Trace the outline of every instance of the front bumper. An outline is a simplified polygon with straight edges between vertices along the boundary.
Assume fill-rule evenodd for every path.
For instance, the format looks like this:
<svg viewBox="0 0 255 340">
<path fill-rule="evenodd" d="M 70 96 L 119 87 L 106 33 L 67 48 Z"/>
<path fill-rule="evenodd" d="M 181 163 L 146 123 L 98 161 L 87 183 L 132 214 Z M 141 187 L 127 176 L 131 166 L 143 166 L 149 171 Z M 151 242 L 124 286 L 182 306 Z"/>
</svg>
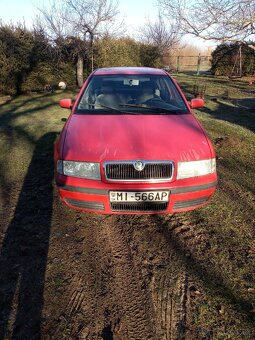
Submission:
<svg viewBox="0 0 255 340">
<path fill-rule="evenodd" d="M 128 183 L 106 183 L 97 181 L 79 180 L 61 175 L 57 179 L 57 184 L 60 196 L 66 205 L 77 210 L 92 211 L 104 214 L 145 214 L 166 213 L 181 212 L 195 209 L 207 204 L 215 192 L 217 184 L 217 174 L 210 175 L 186 180 L 181 180 L 170 183 Z M 109 192 L 114 190 L 119 191 L 143 191 L 166 190 L 170 191 L 169 202 L 164 204 L 145 203 L 129 204 L 123 203 L 117 204 L 111 204 L 109 197 Z"/>
</svg>

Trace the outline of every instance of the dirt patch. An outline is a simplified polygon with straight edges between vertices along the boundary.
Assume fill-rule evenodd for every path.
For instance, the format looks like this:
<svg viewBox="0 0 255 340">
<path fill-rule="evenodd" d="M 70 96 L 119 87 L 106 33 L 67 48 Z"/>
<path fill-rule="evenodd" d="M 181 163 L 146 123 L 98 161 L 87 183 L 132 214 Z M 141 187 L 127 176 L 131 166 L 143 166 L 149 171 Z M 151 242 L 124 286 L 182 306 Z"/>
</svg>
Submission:
<svg viewBox="0 0 255 340">
<path fill-rule="evenodd" d="M 92 214 L 81 214 L 70 210 L 61 203 L 54 190 L 54 196 L 47 264 L 45 271 L 28 257 L 30 253 L 30 243 L 36 241 L 27 236 L 22 242 L 21 249 L 14 257 L 8 279 L 2 283 L 1 289 L 13 304 L 9 315 L 5 314 L 8 320 L 5 332 L 7 338 L 14 334 L 21 337 L 25 334 L 29 334 L 30 338 L 57 339 L 171 339 L 213 339 L 228 327 L 227 333 L 237 339 L 251 334 L 251 325 L 242 315 L 246 309 L 240 306 L 242 313 L 233 312 L 233 306 L 222 296 L 223 283 L 210 258 L 217 255 L 213 252 L 212 234 L 202 220 L 194 222 L 189 215 L 165 216 L 104 216 Z M 33 268 L 33 281 L 27 280 L 20 285 L 15 272 L 20 273 L 20 264 L 27 269 L 23 270 L 29 276 L 29 269 Z M 31 254 L 38 256 L 43 234 L 39 234 L 40 243 L 33 245 Z M 28 321 L 27 312 L 34 304 L 38 305 L 42 301 L 41 311 L 33 308 Z M 16 285 L 14 296 L 10 297 L 10 289 Z M 39 283 L 44 284 L 43 294 L 39 287 Z M 41 262 L 45 257 L 44 253 L 40 253 Z M 16 235 L 17 240 L 22 240 L 21 235 Z M 32 222 L 30 232 L 36 226 Z M 40 229 L 36 229 L 35 238 Z M 15 317 L 19 310 L 19 319 Z M 40 273 L 45 273 L 44 279 Z"/>
<path fill-rule="evenodd" d="M 243 139 L 235 136 L 227 136 L 225 137 L 219 137 L 214 140 L 215 145 L 220 147 L 223 148 L 240 147 L 241 147 L 243 143 Z"/>
<path fill-rule="evenodd" d="M 29 334 L 29 338 L 58 339 L 114 339 L 118 340 L 141 339 L 212 339 L 225 332 L 234 339 L 244 338 L 251 339 L 255 330 L 249 320 L 253 317 L 248 311 L 252 309 L 247 303 L 238 299 L 225 284 L 220 270 L 211 259 L 219 259 L 214 243 L 214 236 L 204 220 L 189 214 L 182 214 L 171 216 L 106 216 L 75 212 L 64 206 L 59 200 L 56 190 L 52 192 L 53 197 L 52 208 L 38 202 L 46 202 L 51 189 L 40 183 L 42 188 L 31 206 L 29 191 L 32 187 L 29 179 L 24 188 L 21 209 L 16 210 L 8 234 L 2 234 L 1 271 L 0 289 L 3 294 L 1 298 L 1 334 L 8 338 L 15 336 L 21 338 Z M 38 217 L 43 212 L 44 219 Z M 248 319 L 243 315 L 249 315 Z"/>
<path fill-rule="evenodd" d="M 68 289 L 65 285 L 63 304 L 60 309 L 66 311 L 63 315 L 49 322 L 46 334 L 50 333 L 53 338 L 63 337 L 68 338 L 111 339 L 155 339 L 150 297 L 142 285 L 142 278 L 133 260 L 126 234 L 117 226 L 113 224 L 112 217 L 102 217 L 87 214 L 84 222 L 83 216 L 77 219 L 75 224 L 85 222 L 82 228 L 76 229 L 75 236 L 77 246 L 75 260 L 71 254 L 66 260 L 70 263 L 70 256 L 72 256 L 72 266 L 67 269 L 71 277 Z M 56 328 L 56 321 L 59 326 Z M 54 286 L 50 288 L 55 290 Z"/>
</svg>

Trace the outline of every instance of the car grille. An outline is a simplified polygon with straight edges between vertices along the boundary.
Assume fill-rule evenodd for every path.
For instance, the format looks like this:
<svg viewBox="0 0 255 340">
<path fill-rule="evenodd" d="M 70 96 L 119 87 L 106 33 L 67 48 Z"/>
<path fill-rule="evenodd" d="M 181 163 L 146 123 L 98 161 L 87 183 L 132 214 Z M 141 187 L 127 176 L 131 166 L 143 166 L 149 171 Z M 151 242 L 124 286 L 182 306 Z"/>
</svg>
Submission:
<svg viewBox="0 0 255 340">
<path fill-rule="evenodd" d="M 162 212 L 166 210 L 168 205 L 168 202 L 147 202 L 139 203 L 133 202 L 131 203 L 111 203 L 111 207 L 112 211 L 121 212 Z"/>
<path fill-rule="evenodd" d="M 143 161 L 144 167 L 141 171 L 137 170 L 134 168 L 136 161 L 128 161 L 126 162 L 108 162 L 104 164 L 104 168 L 105 174 L 106 179 L 110 181 L 153 181 L 162 182 L 171 180 L 173 173 L 173 162 L 169 161 Z"/>
<path fill-rule="evenodd" d="M 91 202 L 82 200 L 78 200 L 69 198 L 65 198 L 66 202 L 75 207 L 80 208 L 95 210 L 104 210 L 104 204 L 100 202 Z"/>
</svg>

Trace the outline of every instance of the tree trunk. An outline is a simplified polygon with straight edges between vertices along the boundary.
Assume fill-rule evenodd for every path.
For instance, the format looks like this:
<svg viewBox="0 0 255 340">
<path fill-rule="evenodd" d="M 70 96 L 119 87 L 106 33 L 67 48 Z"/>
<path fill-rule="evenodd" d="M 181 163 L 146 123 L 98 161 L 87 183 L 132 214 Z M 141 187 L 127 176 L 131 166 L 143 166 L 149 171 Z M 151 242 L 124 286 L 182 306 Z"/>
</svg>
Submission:
<svg viewBox="0 0 255 340">
<path fill-rule="evenodd" d="M 22 93 L 22 89 L 23 77 L 22 71 L 18 71 L 20 72 L 17 72 L 16 77 L 16 95 L 20 95 Z"/>
<path fill-rule="evenodd" d="M 77 83 L 79 87 L 82 87 L 83 83 L 83 58 L 81 54 L 79 52 L 78 56 L 76 72 L 77 79 Z"/>
</svg>

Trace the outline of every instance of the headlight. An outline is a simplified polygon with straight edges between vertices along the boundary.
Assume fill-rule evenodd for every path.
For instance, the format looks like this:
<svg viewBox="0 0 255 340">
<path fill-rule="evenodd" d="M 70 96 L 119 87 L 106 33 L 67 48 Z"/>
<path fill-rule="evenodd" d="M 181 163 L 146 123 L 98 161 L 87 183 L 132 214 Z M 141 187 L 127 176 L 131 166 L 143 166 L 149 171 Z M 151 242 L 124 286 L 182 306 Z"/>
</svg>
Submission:
<svg viewBox="0 0 255 340">
<path fill-rule="evenodd" d="M 183 162 L 178 162 L 177 177 L 177 179 L 182 179 L 196 177 L 210 174 L 216 172 L 216 162 L 215 158 L 211 159 L 197 161 Z"/>
<path fill-rule="evenodd" d="M 100 171 L 100 164 L 98 163 L 81 162 L 73 161 L 65 161 L 59 160 L 57 163 L 57 170 L 58 172 L 67 176 L 97 180 L 101 180 Z"/>
</svg>

